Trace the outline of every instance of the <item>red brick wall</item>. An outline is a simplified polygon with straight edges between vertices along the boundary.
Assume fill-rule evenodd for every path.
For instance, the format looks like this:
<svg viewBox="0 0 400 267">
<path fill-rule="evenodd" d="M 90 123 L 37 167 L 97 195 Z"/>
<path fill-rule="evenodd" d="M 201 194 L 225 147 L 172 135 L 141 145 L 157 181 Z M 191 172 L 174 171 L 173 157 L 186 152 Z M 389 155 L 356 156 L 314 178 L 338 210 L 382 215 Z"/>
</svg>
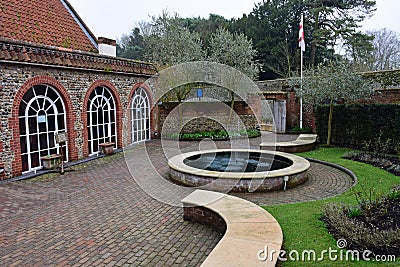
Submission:
<svg viewBox="0 0 400 267">
<path fill-rule="evenodd" d="M 220 215 L 213 211 L 209 209 L 202 207 L 196 207 L 186 206 L 182 209 L 184 210 L 184 220 L 186 221 L 190 221 L 199 223 L 215 229 L 218 233 L 223 234 L 226 232 L 226 223 L 222 217 Z"/>
<path fill-rule="evenodd" d="M 0 167 L 3 168 L 4 168 L 4 164 L 2 154 L 3 156 L 3 143 L 1 139 L 0 142 Z M 6 175 L 3 173 L 1 174 L 0 175 L 0 180 Z M 1 125 L 0 127 L 0 131 L 2 131 Z"/>
<path fill-rule="evenodd" d="M 381 104 L 390 103 L 400 103 L 400 89 L 388 89 L 384 90 L 380 90 L 376 91 L 370 102 L 377 103 L 383 103 Z"/>
<path fill-rule="evenodd" d="M 287 100 L 286 103 L 287 107 L 286 118 L 286 130 L 290 130 L 297 126 L 299 126 L 299 113 L 300 111 L 299 100 L 296 96 L 294 92 L 288 92 Z"/>
<path fill-rule="evenodd" d="M 309 104 L 304 104 L 303 107 L 303 127 L 307 127 L 311 129 L 311 131 L 315 133 L 316 131 L 316 120 L 314 110 L 314 106 Z"/>
</svg>

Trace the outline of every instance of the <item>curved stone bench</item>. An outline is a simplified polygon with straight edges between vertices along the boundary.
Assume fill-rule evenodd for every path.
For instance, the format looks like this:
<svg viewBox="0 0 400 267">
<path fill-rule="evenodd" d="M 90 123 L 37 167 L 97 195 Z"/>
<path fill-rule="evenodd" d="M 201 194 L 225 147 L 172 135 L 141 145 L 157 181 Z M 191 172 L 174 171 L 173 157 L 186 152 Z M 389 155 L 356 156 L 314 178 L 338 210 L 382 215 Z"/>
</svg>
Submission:
<svg viewBox="0 0 400 267">
<path fill-rule="evenodd" d="M 283 142 L 264 142 L 260 144 L 260 149 L 263 150 L 274 150 L 289 153 L 296 153 L 309 151 L 314 150 L 317 137 L 317 135 L 315 134 L 300 134 L 296 140 Z"/>
<path fill-rule="evenodd" d="M 283 235 L 279 224 L 272 215 L 260 207 L 248 201 L 232 196 L 217 192 L 197 190 L 182 200 L 184 207 L 184 219 L 188 221 L 193 221 L 213 227 L 222 234 L 225 234 L 201 266 L 271 266 L 275 266 L 283 240 Z M 269 256 L 275 251 L 272 258 Z"/>
</svg>

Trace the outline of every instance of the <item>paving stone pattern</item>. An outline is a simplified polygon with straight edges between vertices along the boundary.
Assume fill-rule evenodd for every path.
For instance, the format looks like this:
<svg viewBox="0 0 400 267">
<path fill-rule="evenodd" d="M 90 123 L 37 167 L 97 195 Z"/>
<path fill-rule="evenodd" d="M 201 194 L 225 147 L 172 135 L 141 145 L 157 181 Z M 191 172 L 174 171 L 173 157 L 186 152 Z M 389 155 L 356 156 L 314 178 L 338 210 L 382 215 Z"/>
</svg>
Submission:
<svg viewBox="0 0 400 267">
<path fill-rule="evenodd" d="M 263 206 L 311 201 L 323 199 L 335 196 L 343 193 L 353 186 L 354 182 L 350 176 L 343 172 L 335 168 L 323 164 L 311 162 L 310 168 L 308 171 L 308 181 L 300 186 L 283 191 L 278 191 L 263 193 L 247 193 L 243 194 L 233 193 L 231 194 L 243 198 L 256 204 Z"/>
<path fill-rule="evenodd" d="M 152 199 L 141 190 L 130 176 L 122 154 L 93 161 L 86 167 L 67 173 L 63 176 L 55 174 L 46 181 L 28 181 L 8 183 L 0 185 L 0 218 L 2 222 L 0 228 L 0 266 L 199 266 L 222 237 L 217 232 L 202 225 L 183 221 L 182 208 L 169 206 Z"/>
<path fill-rule="evenodd" d="M 0 266 L 199 266 L 219 241 L 221 236 L 210 228 L 197 224 L 183 221 L 182 208 L 168 205 L 155 200 L 146 194 L 131 177 L 124 158 L 124 153 L 118 154 L 73 167 L 76 171 L 68 172 L 62 176 L 58 174 L 49 174 L 38 179 L 0 184 Z M 339 170 L 312 162 L 310 181 L 300 187 L 283 192 L 277 192 L 257 194 L 240 194 L 239 196 L 259 204 L 265 205 L 306 201 L 323 198 L 343 192 L 351 186 L 352 182 L 350 178 Z M 160 140 L 152 140 L 146 146 L 147 152 L 155 168 L 163 177 L 167 177 L 168 167 Z M 183 152 L 194 150 L 200 146 L 198 142 L 180 142 L 179 146 Z M 250 147 L 258 148 L 260 138 L 250 140 Z M 225 148 L 231 146 L 230 142 L 216 142 L 217 147 Z M 135 160 L 140 169 L 140 163 L 149 160 L 143 157 Z M 290 137 L 279 137 L 285 140 L 296 139 Z"/>
</svg>

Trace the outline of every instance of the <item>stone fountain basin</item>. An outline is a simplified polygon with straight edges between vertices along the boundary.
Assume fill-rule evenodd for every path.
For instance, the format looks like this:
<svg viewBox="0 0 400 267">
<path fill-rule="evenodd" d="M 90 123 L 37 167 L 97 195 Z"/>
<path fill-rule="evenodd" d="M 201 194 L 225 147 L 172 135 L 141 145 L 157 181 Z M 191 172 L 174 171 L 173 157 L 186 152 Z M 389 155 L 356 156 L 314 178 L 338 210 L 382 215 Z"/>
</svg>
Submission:
<svg viewBox="0 0 400 267">
<path fill-rule="evenodd" d="M 198 187 L 202 189 L 223 192 L 260 192 L 281 190 L 284 189 L 286 179 L 286 188 L 291 188 L 299 185 L 308 180 L 307 171 L 310 166 L 309 161 L 301 157 L 286 153 L 266 150 L 244 149 L 213 149 L 215 150 L 195 151 L 177 155 L 168 160 L 169 169 L 169 175 L 172 180 L 181 185 L 192 187 Z M 271 157 L 282 157 L 292 164 L 287 167 L 275 170 L 251 172 L 214 171 L 197 168 L 185 164 L 188 158 L 192 158 L 201 155 L 217 153 L 227 153 L 248 153 L 265 155 Z"/>
</svg>

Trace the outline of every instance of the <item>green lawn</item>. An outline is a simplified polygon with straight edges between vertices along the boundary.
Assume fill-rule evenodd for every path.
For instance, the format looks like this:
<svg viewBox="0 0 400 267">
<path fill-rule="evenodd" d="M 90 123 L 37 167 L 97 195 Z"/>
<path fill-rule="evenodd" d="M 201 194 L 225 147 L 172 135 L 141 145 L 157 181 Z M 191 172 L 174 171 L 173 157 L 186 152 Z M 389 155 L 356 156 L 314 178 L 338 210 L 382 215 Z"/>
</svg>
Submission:
<svg viewBox="0 0 400 267">
<path fill-rule="evenodd" d="M 353 188 L 341 195 L 324 200 L 303 203 L 272 206 L 263 207 L 275 217 L 281 225 L 284 237 L 283 249 L 288 252 L 294 250 L 299 251 L 300 257 L 303 250 L 314 250 L 317 254 L 317 259 L 321 252 L 330 248 L 337 250 L 336 241 L 327 231 L 323 222 L 319 220 L 321 213 L 321 208 L 325 203 L 334 202 L 356 204 L 355 192 L 372 188 L 377 192 L 388 193 L 394 185 L 400 184 L 400 178 L 385 171 L 369 165 L 340 158 L 349 149 L 337 148 L 321 148 L 314 151 L 298 154 L 302 156 L 314 158 L 338 164 L 352 170 L 358 178 L 358 184 Z M 326 253 L 323 262 L 298 262 L 288 260 L 281 265 L 286 266 L 325 266 L 377 266 L 378 262 L 368 262 L 362 261 L 358 262 L 342 261 L 330 261 Z M 399 266 L 400 259 L 397 259 L 397 263 L 380 263 L 379 266 Z"/>
</svg>

